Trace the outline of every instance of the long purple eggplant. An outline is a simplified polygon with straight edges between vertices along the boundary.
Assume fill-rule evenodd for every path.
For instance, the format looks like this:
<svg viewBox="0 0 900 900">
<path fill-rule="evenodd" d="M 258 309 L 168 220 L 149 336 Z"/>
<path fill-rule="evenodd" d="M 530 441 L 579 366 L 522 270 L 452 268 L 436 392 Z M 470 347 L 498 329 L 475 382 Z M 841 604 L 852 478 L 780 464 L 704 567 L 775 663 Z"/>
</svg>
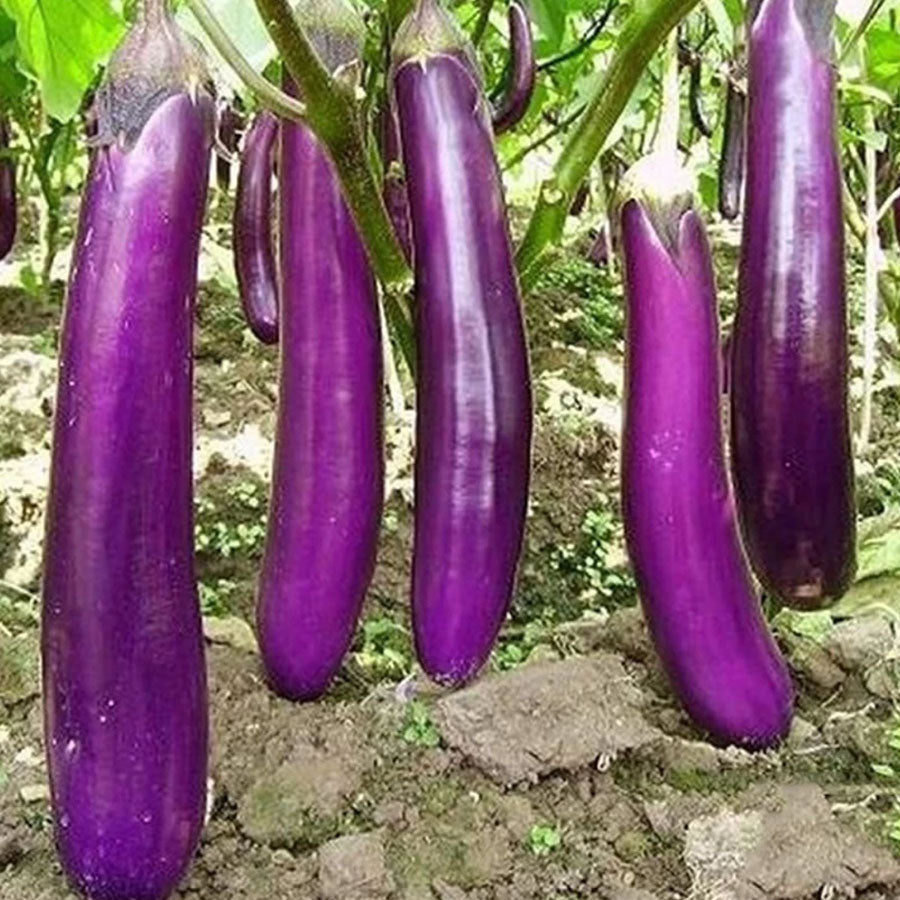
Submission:
<svg viewBox="0 0 900 900">
<path fill-rule="evenodd" d="M 723 140 L 718 171 L 718 205 L 720 214 L 727 220 L 732 221 L 738 218 L 741 212 L 742 195 L 744 184 L 746 108 L 747 102 L 744 90 L 736 81 L 734 77 L 730 77 L 727 90 Z"/>
<path fill-rule="evenodd" d="M 529 16 L 524 6 L 517 0 L 512 0 L 508 12 L 510 39 L 510 56 L 509 77 L 502 97 L 493 113 L 493 123 L 495 134 L 499 135 L 514 128 L 524 117 L 528 110 L 534 91 L 537 73 L 534 43 Z"/>
<path fill-rule="evenodd" d="M 526 343 L 502 185 L 493 145 L 490 111 L 465 38 L 437 0 L 420 0 L 395 41 L 393 84 L 397 101 L 413 231 L 416 284 L 416 320 L 418 365 L 415 482 L 415 526 L 412 599 L 414 633 L 418 657 L 428 676 L 441 683 L 456 686 L 474 677 L 487 660 L 509 606 L 523 537 L 528 491 L 532 409 Z"/>
<path fill-rule="evenodd" d="M 383 499 L 382 427 L 382 356 L 375 284 L 356 225 L 344 201 L 334 165 L 308 127 L 282 121 L 279 174 L 281 218 L 280 394 L 269 526 L 259 592 L 258 627 L 264 664 L 271 685 L 281 694 L 296 701 L 313 699 L 327 690 L 350 644 L 374 566 Z M 361 53 L 363 26 L 343 0 L 305 0 L 298 10 L 323 61 L 331 70 L 348 69 Z M 286 89 L 295 92 L 288 79 Z"/>
<path fill-rule="evenodd" d="M 750 560 L 764 587 L 786 605 L 806 609 L 825 607 L 841 596 L 852 582 L 855 568 L 855 513 L 853 468 L 848 417 L 848 361 L 840 166 L 836 140 L 835 73 L 831 57 L 833 0 L 810 4 L 801 0 L 759 0 L 753 5 L 749 37 L 749 89 L 746 209 L 733 352 L 732 411 L 733 464 L 741 523 Z"/>
<path fill-rule="evenodd" d="M 98 97 L 99 129 L 81 212 L 63 324 L 44 560 L 42 643 L 45 731 L 57 842 L 64 869 L 76 886 L 95 900 L 162 900 L 175 889 L 197 847 L 205 808 L 207 759 L 207 708 L 202 630 L 193 567 L 192 476 L 192 323 L 199 247 L 212 145 L 214 107 L 196 51 L 176 28 L 161 0 L 143 0 L 136 23 L 113 58 Z"/>
<path fill-rule="evenodd" d="M 740 542 L 724 455 L 720 408 L 721 363 L 714 279 L 710 250 L 701 219 L 684 199 L 648 202 L 645 198 L 627 200 L 621 216 L 627 290 L 626 395 L 622 469 L 624 522 L 627 542 L 650 632 L 673 688 L 691 718 L 717 742 L 758 749 L 774 745 L 787 733 L 791 722 L 792 692 L 788 672 L 763 618 Z"/>
<path fill-rule="evenodd" d="M 233 222 L 233 242 L 237 280 L 245 318 L 253 334 L 264 344 L 275 344 L 278 340 L 278 300 L 277 267 L 273 249 L 271 197 L 274 147 L 278 132 L 278 119 L 268 111 L 257 114 L 246 136 L 240 163 Z"/>
<path fill-rule="evenodd" d="M 707 120 L 703 107 L 702 95 L 703 91 L 702 80 L 702 61 L 698 56 L 692 60 L 689 70 L 689 109 L 692 123 L 703 137 L 710 138 L 713 134 L 713 129 Z"/>
<path fill-rule="evenodd" d="M 0 116 L 0 262 L 8 255 L 12 248 L 15 238 L 17 223 L 16 169 L 15 161 L 11 154 L 9 124 L 5 116 Z"/>
</svg>

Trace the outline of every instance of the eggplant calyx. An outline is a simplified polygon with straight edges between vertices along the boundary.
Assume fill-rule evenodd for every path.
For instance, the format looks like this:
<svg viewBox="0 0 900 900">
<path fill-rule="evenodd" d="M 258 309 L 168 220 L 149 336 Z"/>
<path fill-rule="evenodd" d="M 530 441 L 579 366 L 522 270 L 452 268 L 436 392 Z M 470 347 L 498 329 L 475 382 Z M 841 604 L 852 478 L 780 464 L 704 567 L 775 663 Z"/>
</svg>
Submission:
<svg viewBox="0 0 900 900">
<path fill-rule="evenodd" d="M 694 186 L 692 174 L 667 152 L 656 152 L 643 157 L 625 175 L 620 195 L 622 209 L 631 200 L 637 202 L 644 211 L 661 242 L 671 256 L 677 260 L 679 256 L 681 225 L 684 215 L 694 208 Z"/>
<path fill-rule="evenodd" d="M 336 77 L 346 83 L 357 83 L 361 57 L 366 35 L 365 23 L 352 6 L 345 0 L 300 0 L 294 10 L 298 22 L 307 34 L 324 66 Z"/>
<path fill-rule="evenodd" d="M 461 57 L 480 78 L 481 70 L 472 44 L 455 19 L 444 7 L 441 0 L 419 0 L 413 12 L 408 15 L 397 32 L 392 51 L 393 62 L 396 67 L 407 62 L 423 61 L 437 55 L 447 55 Z"/>
<path fill-rule="evenodd" d="M 214 88 L 208 72 L 202 46 L 178 28 L 166 6 L 151 1 L 143 7 L 138 19 L 122 41 L 111 59 L 104 79 L 97 91 L 92 115 L 97 124 L 96 134 L 90 141 L 91 146 L 106 146 L 117 142 L 129 149 L 137 141 L 145 124 L 164 101 L 173 96 L 186 93 L 196 102 L 214 97 Z M 212 132 L 215 111 L 213 102 L 208 102 L 209 127 Z"/>
</svg>

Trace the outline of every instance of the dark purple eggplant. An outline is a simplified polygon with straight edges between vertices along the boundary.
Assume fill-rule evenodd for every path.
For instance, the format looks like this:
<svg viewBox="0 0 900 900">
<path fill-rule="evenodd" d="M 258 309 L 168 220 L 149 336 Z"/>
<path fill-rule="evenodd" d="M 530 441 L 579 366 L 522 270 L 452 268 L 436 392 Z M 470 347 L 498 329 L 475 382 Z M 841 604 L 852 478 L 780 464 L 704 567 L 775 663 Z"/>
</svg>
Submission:
<svg viewBox="0 0 900 900">
<path fill-rule="evenodd" d="M 848 416 L 848 361 L 841 176 L 836 134 L 835 73 L 832 57 L 833 0 L 755 0 L 750 18 L 746 203 L 733 353 L 732 408 L 733 468 L 744 540 L 752 566 L 766 589 L 784 605 L 813 610 L 833 603 L 852 583 L 855 567 L 855 513 L 853 463 Z"/>
<path fill-rule="evenodd" d="M 207 702 L 201 621 L 194 574 L 192 498 L 192 328 L 199 248 L 214 130 L 214 107 L 197 49 L 176 27 L 162 0 L 142 0 L 137 21 L 114 56 L 98 94 L 98 132 L 83 199 L 63 322 L 45 546 L 42 615 L 43 707 L 56 840 L 64 870 L 77 888 L 96 900 L 163 900 L 175 890 L 197 846 L 204 818 L 207 764 Z"/>
<path fill-rule="evenodd" d="M 8 120 L 0 114 L 0 262 L 10 253 L 14 242 L 17 225 L 16 165 L 12 154 L 10 126 Z"/>
<path fill-rule="evenodd" d="M 489 108 L 467 39 L 437 0 L 420 0 L 398 35 L 394 47 L 393 85 L 399 117 L 412 224 L 416 280 L 417 404 L 415 479 L 415 526 L 412 599 L 414 634 L 418 658 L 429 677 L 446 685 L 460 685 L 476 675 L 488 658 L 510 604 L 523 537 L 528 491 L 532 410 L 528 360 L 520 300 L 500 172 L 495 154 Z"/>
<path fill-rule="evenodd" d="M 217 184 L 220 190 L 227 191 L 231 183 L 231 168 L 232 158 L 237 152 L 240 141 L 246 122 L 244 116 L 237 110 L 233 104 L 229 102 L 221 111 L 218 128 L 218 139 L 221 152 L 216 156 L 216 164 Z"/>
<path fill-rule="evenodd" d="M 579 188 L 574 197 L 569 211 L 569 215 L 576 218 L 580 216 L 584 210 L 590 195 L 590 188 L 589 184 L 586 180 Z"/>
<path fill-rule="evenodd" d="M 702 101 L 702 63 L 699 58 L 695 58 L 689 68 L 689 108 L 692 122 L 703 137 L 710 138 L 713 134 L 713 130 L 706 118 Z"/>
<path fill-rule="evenodd" d="M 236 274 L 245 318 L 252 332 L 263 344 L 275 344 L 278 340 L 278 300 L 277 267 L 273 247 L 271 202 L 274 148 L 278 132 L 278 119 L 269 112 L 263 111 L 258 114 L 246 136 L 241 156 L 233 223 L 233 240 Z"/>
<path fill-rule="evenodd" d="M 727 220 L 732 221 L 740 217 L 744 178 L 745 150 L 746 96 L 743 88 L 733 76 L 728 81 L 723 139 L 718 172 L 718 205 L 720 214 Z"/>
<path fill-rule="evenodd" d="M 641 196 L 627 201 L 621 214 L 627 301 L 626 379 L 622 461 L 623 514 L 627 544 L 650 633 L 673 688 L 690 717 L 719 744 L 734 744 L 753 750 L 774 746 L 788 733 L 792 714 L 792 688 L 786 666 L 766 625 L 741 546 L 724 454 L 720 404 L 721 367 L 715 289 L 710 250 L 702 222 L 686 197 L 661 198 Z"/>
<path fill-rule="evenodd" d="M 510 39 L 510 54 L 509 77 L 502 97 L 493 113 L 493 123 L 495 134 L 499 135 L 514 128 L 524 117 L 527 112 L 534 92 L 537 71 L 533 36 L 529 16 L 524 6 L 517 0 L 512 0 L 508 12 Z"/>
<path fill-rule="evenodd" d="M 262 655 L 269 682 L 279 694 L 294 700 L 311 700 L 322 694 L 335 676 L 350 645 L 374 567 L 383 499 L 382 422 L 382 350 L 375 282 L 356 225 L 343 198 L 336 170 L 325 149 L 306 125 L 283 121 L 281 125 L 279 177 L 281 258 L 279 407 L 268 531 L 260 584 L 257 618 Z M 296 10 L 326 67 L 350 72 L 361 54 L 364 26 L 344 0 L 304 0 Z M 288 77 L 284 89 L 297 93 Z"/>
</svg>

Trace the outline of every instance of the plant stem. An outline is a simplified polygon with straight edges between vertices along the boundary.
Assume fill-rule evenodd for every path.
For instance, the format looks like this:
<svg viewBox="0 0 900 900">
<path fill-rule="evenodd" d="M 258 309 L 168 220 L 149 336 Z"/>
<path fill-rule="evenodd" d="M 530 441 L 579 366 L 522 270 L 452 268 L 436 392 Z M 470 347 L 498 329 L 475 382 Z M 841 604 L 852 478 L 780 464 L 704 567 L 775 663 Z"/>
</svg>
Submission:
<svg viewBox="0 0 900 900">
<path fill-rule="evenodd" d="M 844 63 L 855 47 L 859 40 L 866 32 L 874 19 L 878 15 L 886 0 L 872 0 L 869 7 L 860 23 L 851 36 L 841 54 L 840 63 Z"/>
<path fill-rule="evenodd" d="M 878 263 L 881 251 L 878 228 L 877 175 L 877 157 L 875 147 L 868 142 L 865 146 L 866 197 L 865 223 L 866 227 L 864 296 L 863 357 L 863 394 L 858 449 L 864 452 L 871 439 L 874 381 L 877 361 L 876 357 L 878 297 Z M 865 127 L 868 132 L 874 131 L 874 119 L 870 106 L 866 106 Z"/>
<path fill-rule="evenodd" d="M 677 34 L 674 30 L 669 36 L 663 62 L 661 101 L 657 132 L 653 147 L 654 151 L 668 155 L 675 159 L 678 152 L 678 140 L 680 121 L 680 103 L 678 45 Z"/>
<path fill-rule="evenodd" d="M 481 9 L 471 38 L 473 46 L 478 47 L 482 41 L 486 32 L 490 20 L 490 16 L 495 0 L 481 0 Z"/>
<path fill-rule="evenodd" d="M 311 43 L 294 16 L 287 0 L 256 0 L 256 4 L 287 69 L 298 87 L 307 107 L 307 123 L 329 151 L 341 181 L 343 193 L 365 243 L 373 269 L 384 285 L 409 284 L 412 276 L 391 224 L 366 147 L 353 87 L 335 79 L 323 65 Z"/>
<path fill-rule="evenodd" d="M 640 77 L 656 50 L 671 31 L 695 6 L 699 0 L 649 0 L 635 8 L 625 25 L 614 57 L 597 87 L 587 109 L 557 163 L 553 174 L 542 186 L 540 196 L 525 237 L 518 251 L 517 261 L 524 288 L 528 288 L 536 274 L 536 265 L 547 246 L 560 238 L 572 197 L 584 179 L 625 107 Z"/>
<path fill-rule="evenodd" d="M 524 148 L 516 153 L 503 167 L 504 171 L 511 169 L 520 163 L 534 151 L 545 145 L 558 134 L 564 131 L 575 122 L 586 108 L 582 105 Z"/>
<path fill-rule="evenodd" d="M 900 198 L 900 187 L 898 187 L 888 196 L 879 209 L 877 215 L 877 219 L 880 221 L 892 211 L 894 205 Z"/>
<path fill-rule="evenodd" d="M 395 33 L 404 19 L 411 11 L 414 5 L 414 0 L 387 0 L 387 8 L 391 31 Z"/>
<path fill-rule="evenodd" d="M 586 51 L 603 32 L 612 14 L 618 6 L 618 0 L 610 0 L 600 17 L 590 26 L 578 42 L 572 47 L 538 64 L 537 70 L 541 72 L 550 70 L 576 57 Z"/>
<path fill-rule="evenodd" d="M 282 117 L 301 122 L 306 116 L 305 105 L 280 90 L 255 70 L 241 53 L 220 24 L 204 0 L 184 0 L 218 52 L 246 85 L 265 106 Z"/>
</svg>

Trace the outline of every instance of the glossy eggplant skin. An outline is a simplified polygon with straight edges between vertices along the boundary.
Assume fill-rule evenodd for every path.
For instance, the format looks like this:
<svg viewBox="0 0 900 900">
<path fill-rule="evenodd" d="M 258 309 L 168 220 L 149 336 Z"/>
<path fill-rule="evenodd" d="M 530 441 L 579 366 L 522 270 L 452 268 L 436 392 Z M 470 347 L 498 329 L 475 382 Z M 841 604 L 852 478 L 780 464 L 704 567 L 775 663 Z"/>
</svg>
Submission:
<svg viewBox="0 0 900 900">
<path fill-rule="evenodd" d="M 743 534 L 750 561 L 763 586 L 783 604 L 805 610 L 826 607 L 847 591 L 855 572 L 855 513 L 853 468 L 848 417 L 848 362 L 841 182 L 835 127 L 835 74 L 830 60 L 832 3 L 806 4 L 797 0 L 761 0 L 749 32 L 749 92 L 746 208 L 733 350 L 732 421 L 733 470 Z"/>
<path fill-rule="evenodd" d="M 435 50 L 431 30 L 449 29 L 446 13 L 430 0 L 424 0 L 410 18 L 406 35 L 395 43 L 394 80 L 412 221 L 416 281 L 417 401 L 412 615 L 417 656 L 429 678 L 448 686 L 458 686 L 476 675 L 488 658 L 510 604 L 523 537 L 528 495 L 532 410 L 527 349 L 500 173 L 494 152 L 489 112 L 480 82 L 464 51 L 453 45 L 453 30 Z M 403 50 L 408 45 L 424 48 L 412 59 Z"/>
<path fill-rule="evenodd" d="M 493 122 L 495 134 L 500 135 L 514 128 L 524 117 L 528 110 L 535 88 L 537 71 L 534 43 L 529 16 L 524 6 L 517 0 L 512 0 L 509 7 L 508 16 L 510 36 L 510 76 L 503 95 L 493 114 Z"/>
<path fill-rule="evenodd" d="M 375 282 L 356 225 L 343 199 L 334 165 L 308 127 L 282 120 L 279 162 L 281 243 L 280 376 L 278 419 L 268 533 L 260 583 L 257 619 L 263 661 L 270 684 L 281 695 L 294 700 L 313 700 L 327 690 L 350 646 L 375 563 L 383 500 L 382 419 L 382 354 Z M 322 51 L 332 69 L 348 60 L 328 56 L 327 45 Z M 288 78 L 284 89 L 296 94 Z"/>
<path fill-rule="evenodd" d="M 113 144 L 94 149 L 79 224 L 63 324 L 44 563 L 42 638 L 45 730 L 58 847 L 65 870 L 76 886 L 95 900 L 162 900 L 175 889 L 197 846 L 206 805 L 207 709 L 203 642 L 193 565 L 192 460 L 192 328 L 198 257 L 212 143 L 213 104 L 210 98 L 179 93 L 160 102 L 130 149 Z"/>
<path fill-rule="evenodd" d="M 692 209 L 676 214 L 670 240 L 660 234 L 641 200 L 631 199 L 622 210 L 622 232 L 627 290 L 626 386 L 622 468 L 623 511 L 627 544 L 651 636 L 674 690 L 693 721 L 721 745 L 735 744 L 753 750 L 773 746 L 786 735 L 791 721 L 792 691 L 788 672 L 764 620 L 741 547 L 725 461 L 720 413 L 720 351 L 714 280 L 709 247 L 701 220 Z"/>
<path fill-rule="evenodd" d="M 264 344 L 276 344 L 278 340 L 278 275 L 273 247 L 271 197 L 274 150 L 279 128 L 277 117 L 266 111 L 258 113 L 247 134 L 241 156 L 233 221 L 233 237 L 235 268 L 244 315 L 251 332 Z"/>
<path fill-rule="evenodd" d="M 0 159 L 0 262 L 10 253 L 14 242 L 17 225 L 16 166 L 13 157 L 5 155 L 10 152 L 10 128 L 6 117 L 0 116 L 0 153 L 4 154 Z"/>
<path fill-rule="evenodd" d="M 727 90 L 723 142 L 719 161 L 718 182 L 718 206 L 720 214 L 727 220 L 732 221 L 740 217 L 744 182 L 745 148 L 745 130 L 747 99 L 743 90 L 730 79 Z"/>
</svg>

